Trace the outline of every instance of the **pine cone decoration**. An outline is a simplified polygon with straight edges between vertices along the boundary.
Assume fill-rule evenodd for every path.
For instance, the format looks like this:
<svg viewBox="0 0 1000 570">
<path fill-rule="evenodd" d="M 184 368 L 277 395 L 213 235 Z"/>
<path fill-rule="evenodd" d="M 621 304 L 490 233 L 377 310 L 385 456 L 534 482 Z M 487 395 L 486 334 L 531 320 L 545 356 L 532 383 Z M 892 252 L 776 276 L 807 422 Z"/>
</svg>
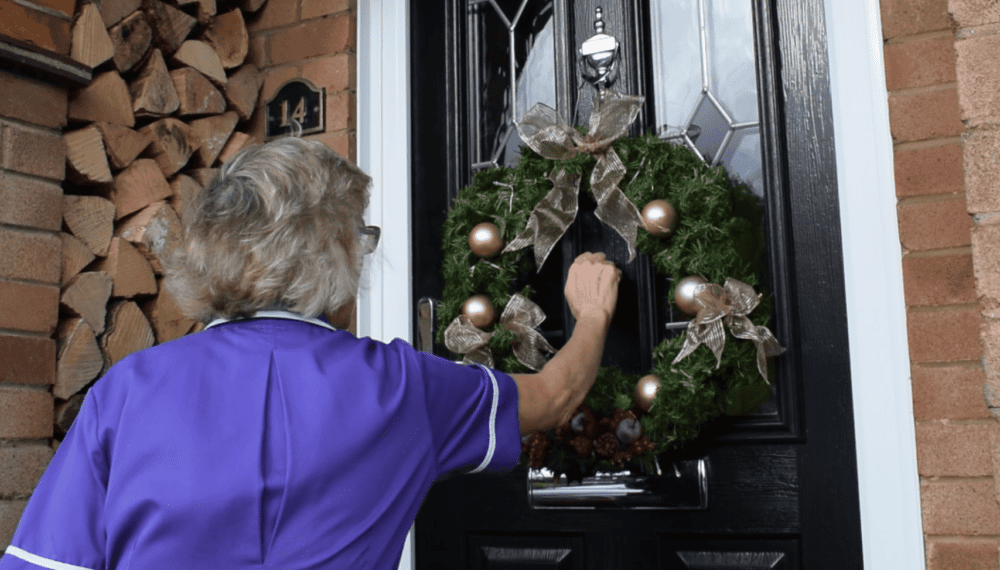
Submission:
<svg viewBox="0 0 1000 570">
<path fill-rule="evenodd" d="M 590 454 L 594 444 L 594 440 L 581 435 L 572 439 L 569 443 L 576 451 L 577 455 L 580 459 L 586 459 Z"/>
<path fill-rule="evenodd" d="M 550 439 L 546 434 L 540 433 L 535 433 L 532 437 L 528 445 L 528 453 L 531 460 L 530 466 L 536 469 L 541 468 L 547 460 L 552 447 L 552 443 Z"/>
<path fill-rule="evenodd" d="M 616 451 L 612 457 L 612 461 L 616 468 L 621 468 L 624 466 L 624 462 L 628 461 L 632 459 L 631 454 L 626 451 Z"/>
<path fill-rule="evenodd" d="M 617 424 L 613 418 L 605 417 L 599 420 L 597 424 L 597 435 L 600 436 L 607 434 L 614 434 L 617 427 Z"/>
<path fill-rule="evenodd" d="M 589 439 L 594 439 L 597 435 L 597 419 L 592 409 L 585 405 L 581 404 L 575 412 L 570 424 L 573 430 L 576 434 L 581 435 Z"/>
<path fill-rule="evenodd" d="M 644 435 L 643 435 L 631 443 L 627 448 L 633 457 L 639 457 L 649 452 L 654 450 L 654 444 Z"/>
<path fill-rule="evenodd" d="M 575 435 L 569 423 L 556 427 L 556 438 L 562 443 L 568 443 Z"/>
<path fill-rule="evenodd" d="M 600 455 L 607 457 L 612 457 L 619 449 L 618 439 L 611 433 L 605 433 L 596 439 L 594 445 L 595 451 Z"/>
</svg>

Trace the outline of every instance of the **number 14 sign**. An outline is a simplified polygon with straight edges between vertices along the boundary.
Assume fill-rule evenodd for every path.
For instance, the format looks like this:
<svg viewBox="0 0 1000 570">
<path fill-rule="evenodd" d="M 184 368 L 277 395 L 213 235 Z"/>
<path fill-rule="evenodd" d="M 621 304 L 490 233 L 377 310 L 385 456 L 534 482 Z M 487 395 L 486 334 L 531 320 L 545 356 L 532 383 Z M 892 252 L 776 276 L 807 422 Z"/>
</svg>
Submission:
<svg viewBox="0 0 1000 570">
<path fill-rule="evenodd" d="M 325 88 L 317 88 L 308 79 L 296 78 L 285 83 L 266 104 L 266 140 L 288 134 L 305 135 L 325 132 Z"/>
</svg>

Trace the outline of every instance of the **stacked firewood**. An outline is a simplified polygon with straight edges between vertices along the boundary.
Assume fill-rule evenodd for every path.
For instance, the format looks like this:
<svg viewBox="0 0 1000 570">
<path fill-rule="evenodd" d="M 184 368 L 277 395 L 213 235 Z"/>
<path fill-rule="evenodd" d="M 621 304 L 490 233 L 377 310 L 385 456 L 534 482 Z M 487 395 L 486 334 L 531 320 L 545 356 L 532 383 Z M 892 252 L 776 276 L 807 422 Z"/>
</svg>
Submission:
<svg viewBox="0 0 1000 570">
<path fill-rule="evenodd" d="M 243 14 L 258 10 L 264 0 L 237 0 L 238 5 L 217 5 L 216 0 L 105 0 L 80 6 L 73 29 L 72 57 L 94 69 L 92 84 L 71 95 L 66 131 L 67 171 L 63 202 L 63 256 L 56 382 L 52 390 L 57 402 L 55 424 L 62 434 L 74 420 L 87 388 L 114 364 L 130 353 L 180 337 L 202 326 L 185 317 L 163 284 L 161 258 L 177 246 L 185 201 L 208 185 L 222 162 L 253 141 L 245 132 L 261 92 L 260 70 L 247 59 L 249 40 Z"/>
</svg>

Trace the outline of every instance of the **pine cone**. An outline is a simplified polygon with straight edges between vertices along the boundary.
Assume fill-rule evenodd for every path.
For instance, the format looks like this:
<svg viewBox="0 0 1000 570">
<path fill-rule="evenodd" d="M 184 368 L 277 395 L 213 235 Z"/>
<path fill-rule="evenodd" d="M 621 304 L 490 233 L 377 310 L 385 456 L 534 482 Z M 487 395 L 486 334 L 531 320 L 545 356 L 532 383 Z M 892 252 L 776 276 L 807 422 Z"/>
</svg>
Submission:
<svg viewBox="0 0 1000 570">
<path fill-rule="evenodd" d="M 531 460 L 530 466 L 536 469 L 541 468 L 547 460 L 552 447 L 552 443 L 550 439 L 546 434 L 540 433 L 536 433 L 531 439 L 528 452 Z"/>
<path fill-rule="evenodd" d="M 587 438 L 592 439 L 597 436 L 597 419 L 592 409 L 585 405 L 581 404 L 574 413 L 573 418 L 570 424 L 574 432 Z"/>
<path fill-rule="evenodd" d="M 577 456 L 581 459 L 586 459 L 590 455 L 594 442 L 593 440 L 581 435 L 572 439 L 568 444 L 576 450 Z"/>
<path fill-rule="evenodd" d="M 649 452 L 654 450 L 655 447 L 652 441 L 648 439 L 645 435 L 643 435 L 631 443 L 627 448 L 633 457 L 639 457 Z"/>
<path fill-rule="evenodd" d="M 569 423 L 556 427 L 556 438 L 562 443 L 568 443 L 575 435 Z"/>
<path fill-rule="evenodd" d="M 617 423 L 615 422 L 613 418 L 605 417 L 599 420 L 597 424 L 597 433 L 598 437 L 607 434 L 614 434 L 617 427 Z"/>
<path fill-rule="evenodd" d="M 632 459 L 631 455 L 626 451 L 616 451 L 612 457 L 612 461 L 616 468 L 622 468 L 625 462 Z"/>
<path fill-rule="evenodd" d="M 618 439 L 611 433 L 606 433 L 597 438 L 594 444 L 595 450 L 598 454 L 607 457 L 612 457 L 614 453 L 619 450 Z"/>
</svg>

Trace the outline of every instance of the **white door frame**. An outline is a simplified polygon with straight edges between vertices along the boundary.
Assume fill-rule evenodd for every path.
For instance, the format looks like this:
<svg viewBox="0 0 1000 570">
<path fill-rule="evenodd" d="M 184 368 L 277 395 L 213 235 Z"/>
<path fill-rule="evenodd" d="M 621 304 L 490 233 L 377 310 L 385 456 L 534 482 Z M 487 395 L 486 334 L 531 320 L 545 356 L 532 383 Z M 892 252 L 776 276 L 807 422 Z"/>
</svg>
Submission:
<svg viewBox="0 0 1000 570">
<path fill-rule="evenodd" d="M 840 2 L 826 1 L 826 13 L 845 276 L 864 564 L 868 568 L 925 568 L 901 262 L 882 46 L 879 0 L 858 0 L 848 9 Z M 409 45 L 409 0 L 382 0 L 378 2 L 358 2 L 358 163 L 374 180 L 368 221 L 383 228 L 382 242 L 370 264 L 358 305 L 358 333 L 387 342 L 396 337 L 411 341 L 412 322 L 410 250 Z M 411 570 L 415 559 L 411 530 L 399 569 Z"/>
</svg>

